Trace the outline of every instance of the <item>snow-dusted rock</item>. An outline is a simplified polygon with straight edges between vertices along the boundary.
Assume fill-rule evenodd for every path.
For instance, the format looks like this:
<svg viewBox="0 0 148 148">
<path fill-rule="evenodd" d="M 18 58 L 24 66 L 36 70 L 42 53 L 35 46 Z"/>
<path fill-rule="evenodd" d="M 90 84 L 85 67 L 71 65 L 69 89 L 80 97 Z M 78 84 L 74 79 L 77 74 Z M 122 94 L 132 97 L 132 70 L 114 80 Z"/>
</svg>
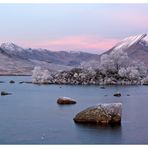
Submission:
<svg viewBox="0 0 148 148">
<path fill-rule="evenodd" d="M 57 103 L 62 105 L 67 104 L 76 104 L 76 101 L 74 99 L 67 97 L 60 97 L 57 101 Z"/>
<path fill-rule="evenodd" d="M 141 83 L 141 84 L 146 85 L 148 85 L 148 76 L 142 80 Z"/>
<path fill-rule="evenodd" d="M 81 123 L 93 123 L 110 124 L 120 124 L 121 122 L 122 106 L 122 104 L 120 103 L 112 103 L 108 104 L 99 104 L 96 106 L 90 107 L 80 112 L 75 116 L 73 120 L 76 122 Z"/>
</svg>

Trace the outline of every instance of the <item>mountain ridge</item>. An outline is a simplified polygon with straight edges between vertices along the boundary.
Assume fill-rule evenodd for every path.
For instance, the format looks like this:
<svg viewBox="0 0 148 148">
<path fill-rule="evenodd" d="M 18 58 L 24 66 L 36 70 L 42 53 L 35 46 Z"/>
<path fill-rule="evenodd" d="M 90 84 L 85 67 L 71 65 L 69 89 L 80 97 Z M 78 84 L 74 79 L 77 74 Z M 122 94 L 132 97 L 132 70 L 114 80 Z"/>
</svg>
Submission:
<svg viewBox="0 0 148 148">
<path fill-rule="evenodd" d="M 15 74 L 15 73 L 15 69 L 17 71 L 16 73 L 23 74 L 31 74 L 31 70 L 32 70 L 34 66 L 41 66 L 49 70 L 65 70 L 70 69 L 74 67 L 79 67 L 81 64 L 83 62 L 89 63 L 89 61 L 95 61 L 99 62 L 100 58 L 103 54 L 109 54 L 114 50 L 119 50 L 121 49 L 126 52 L 131 59 L 136 60 L 143 61 L 146 66 L 148 69 L 148 37 L 146 33 L 138 35 L 128 37 L 122 40 L 105 52 L 99 55 L 97 54 L 90 53 L 78 51 L 79 52 L 63 51 L 52 51 L 45 49 L 40 49 L 42 48 L 37 49 L 27 48 L 23 48 L 13 43 L 2 43 L 0 47 L 0 73 L 1 75 L 10 73 L 11 74 Z"/>
<path fill-rule="evenodd" d="M 94 59 L 99 60 L 99 55 L 85 52 L 72 52 L 60 51 L 56 51 L 56 52 L 45 49 L 37 49 L 27 48 L 23 48 L 13 43 L 2 43 L 0 47 L 0 73 L 1 75 L 11 73 L 9 74 L 13 73 L 15 76 L 14 72 L 12 72 L 13 69 L 17 69 L 17 71 L 24 71 L 21 73 L 29 74 L 34 67 L 35 66 L 41 66 L 51 71 L 58 70 L 64 70 L 71 69 L 71 68 L 79 66 L 83 61 L 89 61 Z M 20 60 L 20 65 L 19 63 Z M 26 72 L 25 70 L 26 68 Z M 5 74 L 4 72 L 5 70 Z"/>
</svg>

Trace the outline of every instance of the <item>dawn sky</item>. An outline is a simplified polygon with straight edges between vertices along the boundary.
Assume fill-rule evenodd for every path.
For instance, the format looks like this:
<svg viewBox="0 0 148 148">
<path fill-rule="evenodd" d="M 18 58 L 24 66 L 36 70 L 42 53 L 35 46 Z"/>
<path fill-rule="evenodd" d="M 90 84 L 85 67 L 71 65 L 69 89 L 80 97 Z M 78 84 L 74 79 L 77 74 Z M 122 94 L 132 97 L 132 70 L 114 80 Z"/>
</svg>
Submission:
<svg viewBox="0 0 148 148">
<path fill-rule="evenodd" d="M 12 42 L 23 47 L 28 48 L 28 47 L 35 48 L 45 48 L 51 50 L 61 50 L 84 51 L 89 52 L 100 53 L 110 48 L 121 39 L 133 35 L 147 33 L 148 31 L 148 4 L 0 4 L 0 43 L 5 42 Z"/>
</svg>

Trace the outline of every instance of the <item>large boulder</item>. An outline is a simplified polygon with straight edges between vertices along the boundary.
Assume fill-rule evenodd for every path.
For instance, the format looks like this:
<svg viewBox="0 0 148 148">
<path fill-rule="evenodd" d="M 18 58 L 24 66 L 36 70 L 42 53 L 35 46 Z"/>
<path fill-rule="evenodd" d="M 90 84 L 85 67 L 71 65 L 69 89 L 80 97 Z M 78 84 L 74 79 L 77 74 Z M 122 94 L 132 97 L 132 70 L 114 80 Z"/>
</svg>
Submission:
<svg viewBox="0 0 148 148">
<path fill-rule="evenodd" d="M 68 97 L 60 97 L 57 101 L 57 103 L 62 105 L 67 104 L 76 104 L 76 101 Z"/>
<path fill-rule="evenodd" d="M 76 122 L 81 123 L 93 123 L 110 124 L 120 124 L 121 122 L 122 105 L 121 103 L 112 103 L 108 104 L 99 104 L 95 106 L 91 107 L 90 107 L 80 112 L 75 116 L 73 120 Z"/>
</svg>

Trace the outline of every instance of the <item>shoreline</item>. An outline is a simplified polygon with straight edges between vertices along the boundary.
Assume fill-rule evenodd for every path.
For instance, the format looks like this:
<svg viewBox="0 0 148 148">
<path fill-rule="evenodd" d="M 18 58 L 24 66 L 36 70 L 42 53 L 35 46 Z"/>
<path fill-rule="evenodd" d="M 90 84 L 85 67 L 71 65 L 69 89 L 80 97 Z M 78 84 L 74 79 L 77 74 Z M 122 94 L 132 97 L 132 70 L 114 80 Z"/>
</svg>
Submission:
<svg viewBox="0 0 148 148">
<path fill-rule="evenodd" d="M 0 74 L 0 78 L 2 76 L 33 76 L 30 74 L 31 75 L 27 74 L 29 75 L 25 74 Z"/>
<path fill-rule="evenodd" d="M 77 86 L 75 85 L 80 86 L 80 85 L 83 86 L 93 86 L 91 85 L 96 86 L 139 86 L 142 85 L 140 86 L 144 85 L 148 85 L 148 84 L 93 84 L 95 83 L 89 84 L 79 84 L 65 83 L 34 83 L 31 81 L 25 81 L 27 82 L 23 81 L 21 82 L 24 83 L 28 84 L 43 85 L 73 85 Z M 11 77 L 12 76 L 17 77 L 17 76 L 21 77 L 26 76 L 31 77 L 32 75 L 27 74 L 29 75 L 25 74 L 5 74 L 1 75 L 0 73 L 0 77 L 2 77 L 6 76 L 6 77 L 10 76 Z"/>
</svg>

